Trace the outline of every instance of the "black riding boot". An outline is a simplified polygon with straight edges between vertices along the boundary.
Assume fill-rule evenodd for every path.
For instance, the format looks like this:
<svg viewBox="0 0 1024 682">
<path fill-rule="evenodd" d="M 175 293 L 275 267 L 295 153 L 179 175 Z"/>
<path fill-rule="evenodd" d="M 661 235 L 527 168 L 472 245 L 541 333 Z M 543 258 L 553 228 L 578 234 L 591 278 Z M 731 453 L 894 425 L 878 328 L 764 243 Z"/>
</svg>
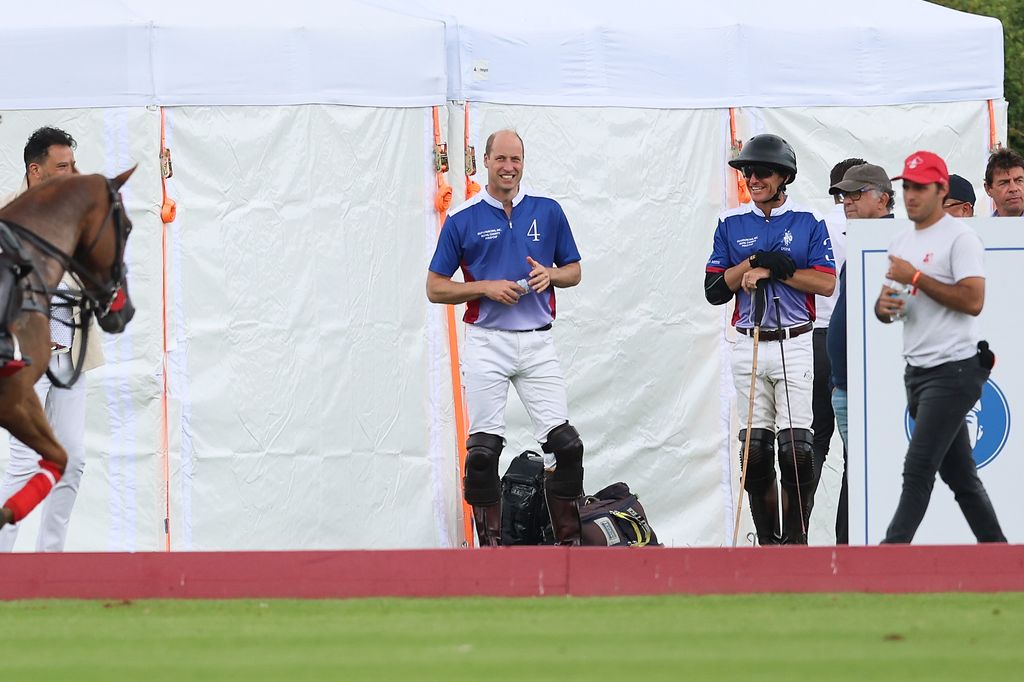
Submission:
<svg viewBox="0 0 1024 682">
<path fill-rule="evenodd" d="M 779 464 L 781 472 L 783 523 L 783 544 L 808 544 L 807 532 L 815 488 L 814 467 L 813 434 L 810 429 L 792 428 L 779 433 Z"/>
<path fill-rule="evenodd" d="M 762 546 L 780 544 L 780 533 L 778 509 L 778 488 L 774 478 L 763 491 L 756 493 L 747 493 L 750 504 L 751 515 L 757 535 L 758 545 Z"/>
<path fill-rule="evenodd" d="M 795 544 L 804 545 L 808 544 L 807 532 L 809 521 L 812 490 L 811 485 L 801 486 L 801 496 L 802 507 L 798 504 L 796 490 L 783 487 L 782 495 L 783 523 L 782 544 Z"/>
</svg>

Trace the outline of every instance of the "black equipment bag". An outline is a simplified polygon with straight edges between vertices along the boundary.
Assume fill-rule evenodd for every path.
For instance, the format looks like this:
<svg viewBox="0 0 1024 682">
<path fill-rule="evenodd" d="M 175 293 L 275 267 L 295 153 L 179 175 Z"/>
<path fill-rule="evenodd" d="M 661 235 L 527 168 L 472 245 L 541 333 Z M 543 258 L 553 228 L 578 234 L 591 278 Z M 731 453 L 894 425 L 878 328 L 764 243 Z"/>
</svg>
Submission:
<svg viewBox="0 0 1024 682">
<path fill-rule="evenodd" d="M 544 471 L 543 456 L 528 449 L 513 459 L 501 480 L 502 488 L 502 523 L 501 542 L 502 546 L 517 545 L 534 545 L 553 544 L 554 536 L 544 494 Z"/>
<path fill-rule="evenodd" d="M 606 487 L 592 496 L 587 496 L 580 508 L 580 513 L 583 545 L 600 546 L 623 546 L 638 547 L 659 545 L 656 535 L 647 520 L 645 511 L 637 496 L 631 492 L 627 484 L 619 482 Z"/>
</svg>

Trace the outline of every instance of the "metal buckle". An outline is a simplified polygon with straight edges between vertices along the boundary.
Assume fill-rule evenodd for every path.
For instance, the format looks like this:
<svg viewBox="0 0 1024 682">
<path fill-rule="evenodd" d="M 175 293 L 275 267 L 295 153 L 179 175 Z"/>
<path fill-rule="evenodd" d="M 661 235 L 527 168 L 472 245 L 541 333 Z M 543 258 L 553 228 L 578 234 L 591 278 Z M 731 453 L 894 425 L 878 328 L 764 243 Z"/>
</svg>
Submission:
<svg viewBox="0 0 1024 682">
<path fill-rule="evenodd" d="M 171 160 L 171 153 L 169 148 L 162 148 L 159 156 L 162 179 L 166 179 L 173 177 L 173 168 Z"/>
<path fill-rule="evenodd" d="M 446 143 L 441 143 L 434 146 L 434 162 L 435 172 L 440 173 L 444 173 L 448 172 L 449 168 L 447 145 Z"/>
</svg>

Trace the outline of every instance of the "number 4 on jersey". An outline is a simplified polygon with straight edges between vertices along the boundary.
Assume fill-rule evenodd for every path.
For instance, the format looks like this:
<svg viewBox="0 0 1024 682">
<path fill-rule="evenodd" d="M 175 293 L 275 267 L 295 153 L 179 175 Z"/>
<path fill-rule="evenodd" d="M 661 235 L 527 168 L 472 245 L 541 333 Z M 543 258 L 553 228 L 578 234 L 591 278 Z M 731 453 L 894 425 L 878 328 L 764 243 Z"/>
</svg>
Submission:
<svg viewBox="0 0 1024 682">
<path fill-rule="evenodd" d="M 532 241 L 536 242 L 540 241 L 540 235 L 539 233 L 536 219 L 534 219 L 527 233 L 529 236 L 534 237 Z"/>
</svg>

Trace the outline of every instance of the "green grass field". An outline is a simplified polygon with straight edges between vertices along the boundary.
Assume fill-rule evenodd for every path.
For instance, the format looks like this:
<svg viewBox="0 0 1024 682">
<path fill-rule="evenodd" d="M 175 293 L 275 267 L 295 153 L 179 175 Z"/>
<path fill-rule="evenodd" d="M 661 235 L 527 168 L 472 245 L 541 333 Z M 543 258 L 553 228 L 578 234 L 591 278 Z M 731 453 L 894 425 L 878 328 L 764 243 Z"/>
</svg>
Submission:
<svg viewBox="0 0 1024 682">
<path fill-rule="evenodd" d="M 146 680 L 648 680 L 1023 680 L 1024 672 L 1024 593 L 973 595 L 757 595 L 749 596 L 608 598 L 292 600 L 99 602 L 93 601 L 30 601 L 0 603 L 0 680 Z"/>
</svg>

